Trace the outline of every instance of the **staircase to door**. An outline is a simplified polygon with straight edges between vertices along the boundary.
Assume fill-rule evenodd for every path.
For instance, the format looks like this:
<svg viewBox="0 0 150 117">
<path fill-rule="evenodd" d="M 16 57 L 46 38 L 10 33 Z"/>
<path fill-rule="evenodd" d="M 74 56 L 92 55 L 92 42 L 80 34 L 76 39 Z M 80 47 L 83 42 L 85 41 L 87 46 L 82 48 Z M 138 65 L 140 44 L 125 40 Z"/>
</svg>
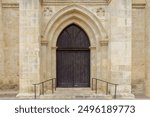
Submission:
<svg viewBox="0 0 150 117">
<path fill-rule="evenodd" d="M 89 39 L 87 34 L 78 26 L 74 24 L 71 24 L 62 31 L 58 38 L 57 45 L 58 48 L 56 54 L 56 67 L 57 69 L 56 78 L 51 79 L 35 84 L 34 85 L 35 98 L 36 100 L 37 86 L 39 86 L 40 92 L 39 90 L 40 98 L 38 94 L 38 98 L 45 99 L 112 99 L 112 95 L 111 97 L 109 93 L 108 95 L 108 86 L 110 85 L 114 85 L 115 87 L 115 97 L 116 99 L 117 84 L 114 84 L 109 82 L 94 78 L 90 80 L 90 48 L 89 50 L 90 44 Z M 98 90 L 97 83 L 100 82 L 104 82 L 106 85 L 106 93 L 104 93 Z M 90 88 L 91 86 L 94 90 L 93 86 L 94 79 L 96 83 L 95 91 L 91 90 Z M 45 85 L 47 82 L 51 82 L 51 86 L 50 85 L 46 86 L 46 87 L 50 86 L 51 88 L 45 88 Z M 55 92 L 54 89 L 58 89 Z M 89 82 L 92 81 L 92 83 Z M 92 86 L 89 85 L 92 84 Z"/>
<path fill-rule="evenodd" d="M 53 79 L 50 79 L 34 84 L 34 99 L 65 99 L 112 99 L 112 98 L 116 99 L 117 90 L 117 86 L 120 84 L 117 84 L 110 82 L 95 78 L 92 78 L 92 84 L 91 88 L 60 88 L 56 88 L 56 78 L 51 78 Z M 100 83 L 106 83 L 105 88 L 107 90 L 103 91 L 97 88 L 99 82 Z M 114 95 L 111 95 L 109 88 L 111 87 L 114 86 Z M 47 85 L 45 84 L 50 83 L 49 87 L 50 86 L 52 88 L 48 88 Z M 38 91 L 36 90 L 39 89 Z"/>
<path fill-rule="evenodd" d="M 72 100 L 79 100 L 77 99 L 82 100 L 99 100 L 110 99 L 114 98 L 110 95 L 107 95 L 104 93 L 100 91 L 96 94 L 94 90 L 93 92 L 90 88 L 57 88 L 57 89 L 54 94 L 53 93 L 52 95 L 50 90 L 48 91 L 47 91 L 45 95 L 41 95 L 40 98 L 41 99 L 46 99 L 61 100 L 67 100 L 65 99 Z"/>
</svg>

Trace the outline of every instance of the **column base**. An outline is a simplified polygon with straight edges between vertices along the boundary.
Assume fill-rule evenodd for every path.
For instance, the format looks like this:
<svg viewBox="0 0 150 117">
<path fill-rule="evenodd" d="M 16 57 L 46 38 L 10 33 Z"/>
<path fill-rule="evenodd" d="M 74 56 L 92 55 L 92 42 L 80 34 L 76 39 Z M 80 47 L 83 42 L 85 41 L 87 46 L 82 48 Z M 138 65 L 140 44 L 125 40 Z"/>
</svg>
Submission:
<svg viewBox="0 0 150 117">
<path fill-rule="evenodd" d="M 146 80 L 145 83 L 145 93 L 144 91 L 145 95 L 146 96 L 150 97 L 150 80 Z"/>
<path fill-rule="evenodd" d="M 117 99 L 135 99 L 135 98 L 134 94 L 128 93 L 122 93 L 117 95 Z"/>
<path fill-rule="evenodd" d="M 34 99 L 34 93 L 18 93 L 16 97 L 20 99 Z"/>
</svg>

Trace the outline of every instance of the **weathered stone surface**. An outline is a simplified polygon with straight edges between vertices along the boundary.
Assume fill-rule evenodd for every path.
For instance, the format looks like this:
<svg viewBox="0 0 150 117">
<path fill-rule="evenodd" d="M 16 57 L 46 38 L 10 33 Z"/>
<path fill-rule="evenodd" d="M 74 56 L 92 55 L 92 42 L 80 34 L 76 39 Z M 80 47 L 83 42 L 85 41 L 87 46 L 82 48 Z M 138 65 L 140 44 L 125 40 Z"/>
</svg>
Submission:
<svg viewBox="0 0 150 117">
<path fill-rule="evenodd" d="M 19 25 L 20 30 L 19 49 L 19 56 L 20 56 L 19 60 L 20 82 L 20 87 L 18 96 L 29 94 L 33 93 L 33 84 L 39 82 L 40 74 L 40 60 L 39 56 L 40 52 L 40 30 L 40 1 L 34 0 L 20 0 L 20 27 Z"/>
<path fill-rule="evenodd" d="M 76 24 L 83 28 L 89 37 L 91 45 L 90 49 L 91 51 L 91 60 L 90 64 L 91 68 L 91 78 L 97 78 L 119 84 L 116 94 L 122 98 L 133 97 L 132 93 L 138 94 L 145 92 L 146 95 L 150 96 L 149 88 L 150 70 L 150 11 L 150 0 L 147 0 L 147 5 L 145 9 L 145 0 L 96 0 L 92 1 L 80 0 L 67 1 L 57 0 L 43 0 L 42 4 L 40 3 L 42 0 L 0 0 L 0 18 L 0 84 L 0 89 L 15 89 L 19 86 L 20 88 L 18 96 L 33 96 L 33 85 L 31 84 L 50 78 L 56 78 L 56 51 L 57 47 L 56 45 L 58 36 L 65 27 L 72 23 Z M 106 83 L 99 83 L 97 88 L 105 92 L 106 88 Z M 110 87 L 110 93 L 114 95 L 114 87 Z"/>
<path fill-rule="evenodd" d="M 132 95 L 131 92 L 131 56 L 132 54 L 131 49 L 132 51 L 131 44 L 131 31 L 132 27 L 131 20 L 131 12 L 132 14 L 131 7 L 131 1 L 129 0 L 116 0 L 111 2 L 109 8 L 111 12 L 110 11 L 111 19 L 111 29 L 110 38 L 111 36 L 110 42 L 110 46 L 109 51 L 111 64 L 110 68 L 111 68 L 110 72 L 111 76 L 111 81 L 115 82 L 115 83 L 119 84 L 118 88 L 117 89 L 118 94 L 117 95 L 127 94 L 128 95 Z M 111 90 L 112 94 L 114 92 L 112 88 Z"/>
<path fill-rule="evenodd" d="M 146 63 L 145 58 L 146 60 L 145 55 L 145 20 L 143 20 L 143 17 L 145 17 L 145 9 L 133 9 L 132 12 L 132 25 L 133 23 L 132 28 L 132 85 L 133 91 L 131 92 L 136 93 L 143 93 L 144 89 L 144 82 L 146 75 L 145 77 L 146 70 L 145 72 L 146 68 L 145 70 L 146 65 L 145 65 Z"/>
<path fill-rule="evenodd" d="M 146 4 L 146 0 L 132 0 L 132 3 L 135 4 Z"/>
<path fill-rule="evenodd" d="M 0 1 L 0 88 L 1 88 L 3 84 L 4 74 L 5 76 L 4 69 L 4 44 L 3 35 L 3 31 L 2 30 L 3 26 L 2 23 L 3 25 L 2 18 L 2 11 L 1 0 Z"/>
<path fill-rule="evenodd" d="M 149 13 L 150 7 L 150 0 L 147 0 L 146 13 L 146 45 L 145 43 L 146 48 L 145 53 L 146 51 L 146 72 L 145 87 L 145 95 L 150 96 L 150 11 Z"/>
<path fill-rule="evenodd" d="M 18 70 L 19 64 L 19 55 L 18 57 L 19 49 L 19 14 L 19 9 L 17 8 L 12 8 L 6 9 L 8 8 L 3 8 L 1 12 L 2 15 L 1 16 L 2 20 L 1 18 L 2 27 L 0 29 L 1 29 L 1 33 L 3 38 L 0 42 L 0 47 L 4 47 L 0 50 L 1 52 L 1 60 L 0 71 L 4 71 L 3 72 L 0 76 L 1 83 L 0 84 L 0 89 L 5 90 L 9 89 L 13 89 L 18 90 L 18 86 L 19 80 L 18 82 L 19 76 L 19 68 Z"/>
<path fill-rule="evenodd" d="M 1 0 L 3 4 L 4 3 L 19 3 L 19 0 Z"/>
</svg>

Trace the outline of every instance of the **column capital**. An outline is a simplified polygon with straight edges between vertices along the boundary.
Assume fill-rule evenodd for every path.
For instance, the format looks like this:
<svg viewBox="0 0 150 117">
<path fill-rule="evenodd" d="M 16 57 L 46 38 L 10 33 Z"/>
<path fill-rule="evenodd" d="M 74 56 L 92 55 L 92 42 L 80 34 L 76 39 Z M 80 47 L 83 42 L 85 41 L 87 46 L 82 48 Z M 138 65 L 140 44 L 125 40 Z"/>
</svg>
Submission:
<svg viewBox="0 0 150 117">
<path fill-rule="evenodd" d="M 108 46 L 108 44 L 109 40 L 107 39 L 102 39 L 104 40 L 100 40 L 100 45 L 103 46 Z"/>
<path fill-rule="evenodd" d="M 41 44 L 44 45 L 48 45 L 48 41 L 46 40 L 41 40 Z"/>
</svg>

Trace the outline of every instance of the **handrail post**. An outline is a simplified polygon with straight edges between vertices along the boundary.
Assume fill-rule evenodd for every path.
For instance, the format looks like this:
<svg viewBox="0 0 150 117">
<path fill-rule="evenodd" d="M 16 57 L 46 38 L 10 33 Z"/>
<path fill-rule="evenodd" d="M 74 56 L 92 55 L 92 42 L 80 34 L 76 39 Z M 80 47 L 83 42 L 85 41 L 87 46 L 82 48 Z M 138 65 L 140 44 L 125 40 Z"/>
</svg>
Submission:
<svg viewBox="0 0 150 117">
<path fill-rule="evenodd" d="M 44 95 L 44 82 L 42 82 L 42 95 Z"/>
<path fill-rule="evenodd" d="M 97 93 L 97 78 L 96 80 L 96 95 Z"/>
<path fill-rule="evenodd" d="M 52 88 L 51 86 L 52 90 L 52 95 L 54 93 L 53 88 L 53 78 L 52 80 Z"/>
<path fill-rule="evenodd" d="M 93 82 L 94 78 L 92 78 L 92 91 L 93 89 Z"/>
<path fill-rule="evenodd" d="M 116 99 L 116 94 L 117 88 L 117 84 L 115 84 L 115 94 L 114 98 Z"/>
<path fill-rule="evenodd" d="M 56 90 L 56 77 L 55 79 L 55 92 Z"/>
<path fill-rule="evenodd" d="M 34 97 L 36 100 L 36 84 L 34 84 L 34 95 L 35 93 Z"/>
<path fill-rule="evenodd" d="M 106 91 L 106 95 L 108 95 L 108 83 L 107 81 Z"/>
</svg>

